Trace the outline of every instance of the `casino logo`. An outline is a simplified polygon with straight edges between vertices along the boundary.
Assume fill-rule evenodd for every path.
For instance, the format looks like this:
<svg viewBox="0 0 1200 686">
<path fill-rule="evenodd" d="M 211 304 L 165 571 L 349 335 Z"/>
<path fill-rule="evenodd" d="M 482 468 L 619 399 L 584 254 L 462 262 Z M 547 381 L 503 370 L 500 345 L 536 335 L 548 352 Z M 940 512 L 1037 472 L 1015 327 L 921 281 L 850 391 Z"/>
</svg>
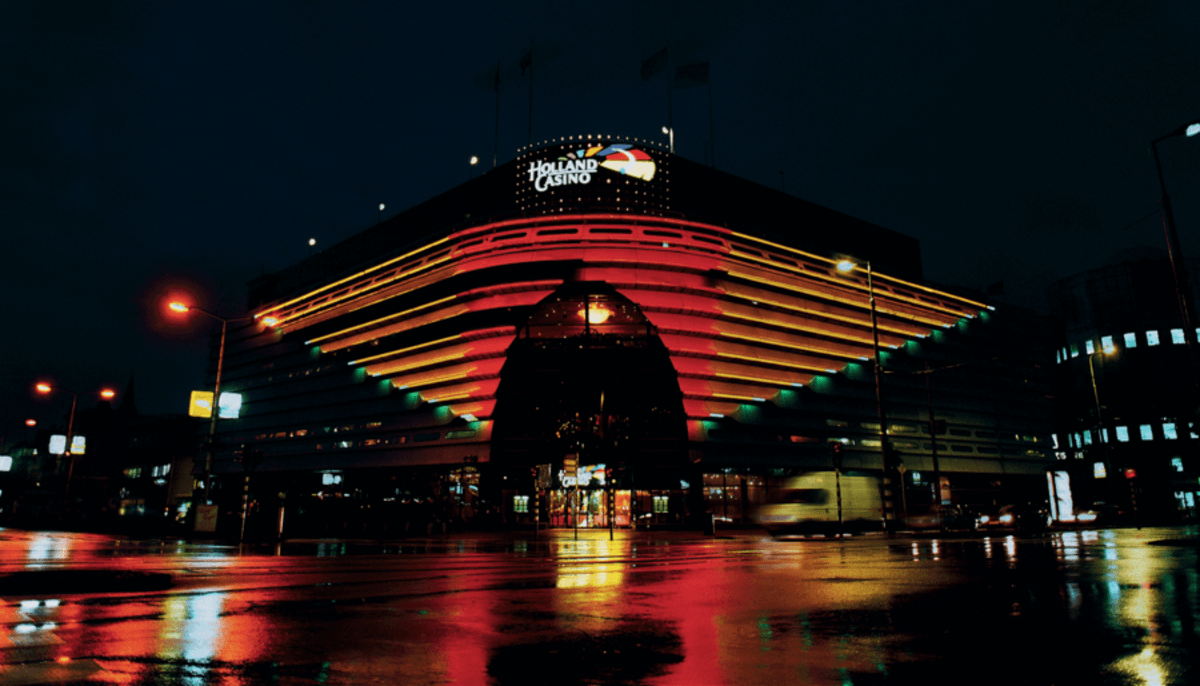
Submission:
<svg viewBox="0 0 1200 686">
<path fill-rule="evenodd" d="M 649 181 L 655 176 L 656 164 L 647 153 L 628 144 L 614 144 L 606 146 L 596 146 L 567 153 L 553 162 L 537 161 L 530 163 L 530 179 L 539 193 L 551 187 L 577 184 L 582 185 L 590 183 L 593 174 L 602 168 L 624 175 Z"/>
</svg>

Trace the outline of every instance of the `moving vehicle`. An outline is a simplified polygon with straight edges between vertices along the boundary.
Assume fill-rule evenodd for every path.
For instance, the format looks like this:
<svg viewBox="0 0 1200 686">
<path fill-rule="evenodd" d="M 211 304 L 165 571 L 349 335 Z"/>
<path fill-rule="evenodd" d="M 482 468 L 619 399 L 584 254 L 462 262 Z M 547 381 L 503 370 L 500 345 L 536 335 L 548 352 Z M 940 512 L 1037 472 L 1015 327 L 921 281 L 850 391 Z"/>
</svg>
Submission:
<svg viewBox="0 0 1200 686">
<path fill-rule="evenodd" d="M 774 535 L 821 533 L 836 533 L 838 529 L 837 479 L 833 471 L 807 473 L 787 479 L 781 489 L 771 493 L 769 502 L 759 507 L 754 520 Z M 840 476 L 843 528 L 845 532 L 877 531 L 882 529 L 880 492 L 878 477 L 848 471 Z"/>
</svg>

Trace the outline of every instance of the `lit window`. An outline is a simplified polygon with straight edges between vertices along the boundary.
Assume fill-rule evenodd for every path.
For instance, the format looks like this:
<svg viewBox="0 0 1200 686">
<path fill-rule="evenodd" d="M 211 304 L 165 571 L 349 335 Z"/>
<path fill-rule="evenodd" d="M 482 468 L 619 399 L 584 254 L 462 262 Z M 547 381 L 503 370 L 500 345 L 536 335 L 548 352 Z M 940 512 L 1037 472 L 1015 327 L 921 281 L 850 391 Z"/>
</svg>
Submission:
<svg viewBox="0 0 1200 686">
<path fill-rule="evenodd" d="M 1106 351 L 1110 350 L 1114 347 L 1113 336 L 1105 336 L 1101 338 L 1101 349 Z"/>
<path fill-rule="evenodd" d="M 1163 428 L 1164 438 L 1171 440 L 1176 440 L 1178 437 L 1175 423 L 1164 423 Z"/>
<path fill-rule="evenodd" d="M 1137 344 L 1136 337 L 1136 333 L 1125 333 L 1124 335 L 1125 347 L 1130 348 L 1134 348 Z"/>
<path fill-rule="evenodd" d="M 1140 425 L 1139 429 L 1141 439 L 1147 441 L 1153 440 L 1154 436 L 1153 437 L 1152 425 Z"/>
<path fill-rule="evenodd" d="M 519 513 L 529 513 L 529 496 L 518 495 L 514 496 L 513 507 L 514 512 Z"/>
<path fill-rule="evenodd" d="M 1127 427 L 1123 426 L 1117 426 L 1115 428 L 1117 440 L 1120 442 L 1129 442 L 1129 435 Z"/>
<path fill-rule="evenodd" d="M 1183 329 L 1172 329 L 1171 331 L 1172 343 L 1177 345 L 1186 344 L 1186 340 Z"/>
<path fill-rule="evenodd" d="M 1159 343 L 1159 337 L 1157 331 L 1146 331 L 1147 345 L 1150 346 L 1157 346 Z"/>
<path fill-rule="evenodd" d="M 1080 433 L 1074 433 L 1072 436 L 1073 444 L 1072 442 L 1072 447 L 1082 447 L 1082 442 Z"/>
<path fill-rule="evenodd" d="M 668 496 L 653 496 L 653 512 L 656 514 L 663 514 L 668 513 Z"/>
<path fill-rule="evenodd" d="M 1094 342 L 1090 339 L 1085 342 L 1085 353 L 1089 355 L 1094 354 L 1095 351 Z"/>
<path fill-rule="evenodd" d="M 1061 352 L 1056 350 L 1056 363 L 1060 363 L 1063 361 L 1062 354 Z"/>
<path fill-rule="evenodd" d="M 322 473 L 322 485 L 332 485 L 341 484 L 343 481 L 343 475 L 339 473 Z"/>
<path fill-rule="evenodd" d="M 1177 456 L 1172 458 L 1171 463 L 1172 466 L 1176 472 L 1183 472 L 1184 470 L 1182 460 L 1182 458 Z"/>
<path fill-rule="evenodd" d="M 1061 351 L 1062 353 L 1062 357 L 1063 361 L 1067 360 L 1069 356 L 1068 354 L 1068 350 L 1065 346 Z"/>
<path fill-rule="evenodd" d="M 1077 345 L 1072 344 L 1069 346 L 1070 350 L 1070 357 L 1073 358 L 1077 357 L 1079 353 Z"/>
<path fill-rule="evenodd" d="M 1096 462 L 1093 466 L 1093 474 L 1094 478 L 1106 478 L 1106 471 L 1105 466 L 1103 462 Z"/>
<path fill-rule="evenodd" d="M 1084 445 L 1092 445 L 1092 438 L 1091 431 L 1084 431 L 1083 434 L 1083 439 Z"/>
</svg>

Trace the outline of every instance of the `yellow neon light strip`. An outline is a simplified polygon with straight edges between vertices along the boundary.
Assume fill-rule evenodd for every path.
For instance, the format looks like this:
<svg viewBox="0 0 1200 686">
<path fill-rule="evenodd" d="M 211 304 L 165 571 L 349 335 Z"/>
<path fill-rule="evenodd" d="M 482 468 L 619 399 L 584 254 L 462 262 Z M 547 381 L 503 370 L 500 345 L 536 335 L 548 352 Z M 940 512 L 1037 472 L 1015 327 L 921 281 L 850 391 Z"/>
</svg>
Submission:
<svg viewBox="0 0 1200 686">
<path fill-rule="evenodd" d="M 385 365 L 383 369 L 375 372 L 371 372 L 371 376 L 377 376 L 401 373 L 417 369 L 434 365 L 451 360 L 461 359 L 466 355 L 466 351 L 443 356 L 408 364 L 400 367 L 393 367 Z"/>
<path fill-rule="evenodd" d="M 311 344 L 316 344 L 354 331 L 362 328 L 378 324 L 390 319 L 400 318 L 417 311 L 455 299 L 457 296 L 452 295 L 438 300 L 429 302 L 407 310 L 382 317 L 378 319 L 310 340 L 306 341 L 306 345 Z"/>
<path fill-rule="evenodd" d="M 792 330 L 810 334 L 818 334 L 847 341 L 858 343 L 867 346 L 873 346 L 873 338 L 867 337 L 854 337 L 826 330 L 809 328 L 773 319 L 760 318 L 724 311 L 723 315 L 747 321 L 778 326 Z"/>
<path fill-rule="evenodd" d="M 327 285 L 254 315 L 256 318 L 303 300 L 347 282 L 354 280 L 365 274 L 381 269 L 419 253 L 433 248 L 450 240 L 450 235 L 410 252 L 364 270 L 335 282 Z"/>
<path fill-rule="evenodd" d="M 425 398 L 422 394 L 422 398 L 428 401 L 444 402 L 463 399 L 471 397 L 470 391 L 465 393 L 461 393 L 444 396 L 433 397 L 431 398 Z M 437 394 L 431 391 L 430 396 L 437 395 Z"/>
<path fill-rule="evenodd" d="M 727 271 L 729 275 L 747 279 L 758 283 L 771 285 L 776 287 L 803 294 L 828 299 L 862 308 L 869 308 L 869 303 L 859 302 L 820 291 L 795 286 L 764 278 L 760 275 L 752 275 L 747 273 L 732 271 Z M 915 320 L 941 328 L 948 323 L 952 323 L 913 313 L 898 312 L 881 307 L 877 301 L 876 309 L 877 313 L 886 314 L 900 318 Z M 956 319 L 965 316 L 961 313 L 953 313 Z"/>
<path fill-rule="evenodd" d="M 360 364 L 386 357 L 403 354 L 409 352 L 422 348 L 435 345 L 446 342 L 460 339 L 462 335 L 456 335 L 419 344 L 395 351 L 387 352 L 358 360 L 352 360 L 347 364 Z"/>
<path fill-rule="evenodd" d="M 969 304 L 984 309 L 989 308 L 986 304 L 974 301 L 966 298 L 941 291 L 923 285 L 910 282 L 895 277 L 885 276 L 886 280 L 952 300 Z M 730 234 L 742 239 L 758 242 L 776 248 L 835 266 L 837 261 L 830 258 L 809 253 L 770 241 L 734 231 L 730 231 Z M 872 271 L 872 276 L 877 278 L 880 273 Z"/>
<path fill-rule="evenodd" d="M 817 279 L 846 288 L 857 289 L 866 292 L 866 286 L 850 280 L 802 269 L 745 253 L 732 250 L 730 254 L 777 268 L 802 274 L 807 277 Z M 886 291 L 875 289 L 876 301 L 882 297 L 920 306 L 928 309 L 942 311 L 960 318 L 971 315 L 942 305 L 930 303 L 913 298 Z M 873 279 L 876 276 L 877 272 L 872 272 Z"/>
<path fill-rule="evenodd" d="M 789 386 L 793 387 L 794 382 L 782 380 L 738 375 L 713 371 L 711 372 L 714 377 L 732 379 L 777 385 Z"/>
<path fill-rule="evenodd" d="M 767 397 L 742 396 L 738 395 L 717 393 L 710 393 L 708 397 L 716 398 L 740 400 L 755 402 L 760 401 L 765 401 Z M 774 391 L 778 389 L 770 389 Z"/>
<path fill-rule="evenodd" d="M 812 346 L 803 346 L 784 341 L 761 338 L 740 334 L 725 332 L 721 332 L 721 336 L 771 345 L 781 346 L 803 351 L 827 355 L 832 357 L 858 360 L 865 356 L 852 353 L 842 352 L 824 348 Z"/>
<path fill-rule="evenodd" d="M 860 326 L 870 327 L 869 311 L 864 319 L 831 313 L 813 308 L 807 308 L 770 299 L 734 292 L 726 289 L 725 295 L 746 300 L 752 303 L 764 303 L 803 314 L 825 318 Z M 886 331 L 906 337 L 921 335 L 927 335 L 922 331 L 913 329 L 904 329 L 885 325 L 881 323 L 878 327 L 880 331 Z"/>
<path fill-rule="evenodd" d="M 281 315 L 279 324 L 283 324 L 299 317 L 314 314 L 317 309 L 326 309 L 330 306 L 348 299 L 360 296 L 360 292 L 350 291 L 337 298 L 331 298 L 317 306 L 304 311 L 289 315 Z M 377 283 L 371 284 L 371 287 L 379 286 L 401 280 L 417 272 L 422 271 L 457 257 L 452 255 L 446 255 L 439 259 L 419 266 L 413 269 Z"/>
<path fill-rule="evenodd" d="M 761 364 L 771 364 L 784 367 L 824 373 L 829 371 L 829 367 L 822 367 L 802 365 L 762 358 L 724 352 L 716 352 L 717 357 L 725 357 L 744 360 Z"/>
<path fill-rule="evenodd" d="M 468 378 L 475 370 L 473 367 L 472 369 L 438 377 L 431 377 L 414 381 L 407 383 L 402 386 L 398 385 L 395 378 L 390 381 L 398 388 L 408 390 L 451 381 L 456 381 Z"/>
</svg>

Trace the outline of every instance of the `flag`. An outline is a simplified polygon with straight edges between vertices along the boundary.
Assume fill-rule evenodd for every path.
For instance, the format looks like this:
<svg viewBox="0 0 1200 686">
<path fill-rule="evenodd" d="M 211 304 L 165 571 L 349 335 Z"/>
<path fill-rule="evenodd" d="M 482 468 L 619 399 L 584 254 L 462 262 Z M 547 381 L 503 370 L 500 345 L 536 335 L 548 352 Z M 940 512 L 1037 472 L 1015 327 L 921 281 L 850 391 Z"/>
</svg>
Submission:
<svg viewBox="0 0 1200 686">
<path fill-rule="evenodd" d="M 519 66 L 520 66 L 522 76 L 524 76 L 527 69 L 531 67 L 532 59 L 532 50 L 530 50 L 521 58 Z"/>
<path fill-rule="evenodd" d="M 650 57 L 643 61 L 641 68 L 641 76 L 643 80 L 647 80 L 664 70 L 667 66 L 668 60 L 668 47 L 664 48 Z"/>
<path fill-rule="evenodd" d="M 673 87 L 678 89 L 696 86 L 703 86 L 709 84 L 709 62 L 692 64 L 676 67 Z"/>
</svg>

